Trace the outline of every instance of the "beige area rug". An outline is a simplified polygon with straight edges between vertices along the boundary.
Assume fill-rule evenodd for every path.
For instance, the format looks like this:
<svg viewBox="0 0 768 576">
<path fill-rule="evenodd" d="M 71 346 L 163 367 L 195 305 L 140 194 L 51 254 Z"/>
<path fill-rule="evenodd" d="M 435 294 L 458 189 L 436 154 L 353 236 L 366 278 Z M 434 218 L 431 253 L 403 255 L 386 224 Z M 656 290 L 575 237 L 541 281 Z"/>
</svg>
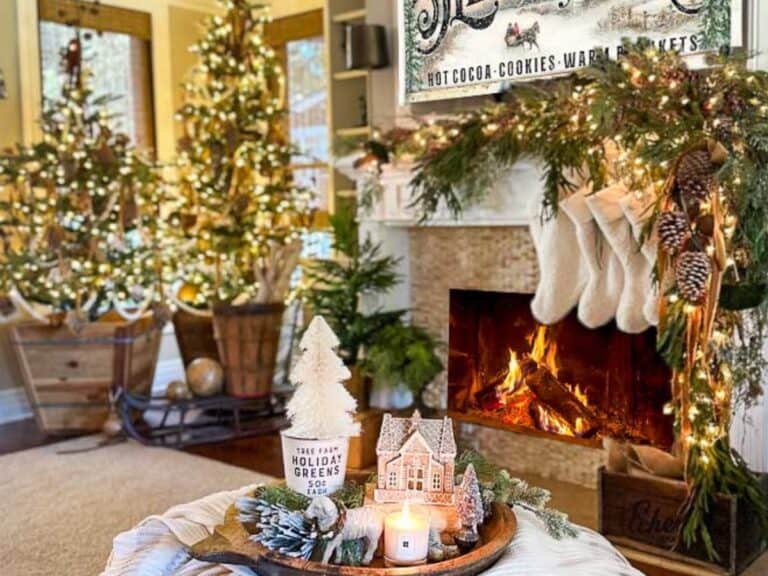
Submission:
<svg viewBox="0 0 768 576">
<path fill-rule="evenodd" d="M 147 516 L 161 514 L 172 506 L 194 500 L 208 494 L 270 480 L 253 472 L 177 451 L 144 447 L 131 441 L 89 452 L 70 455 L 58 454 L 62 450 L 95 445 L 98 439 L 89 437 L 0 457 L 0 573 L 4 576 L 34 576 L 38 575 L 91 576 L 101 573 L 112 548 L 112 539 L 119 533 L 129 529 Z"/>
</svg>

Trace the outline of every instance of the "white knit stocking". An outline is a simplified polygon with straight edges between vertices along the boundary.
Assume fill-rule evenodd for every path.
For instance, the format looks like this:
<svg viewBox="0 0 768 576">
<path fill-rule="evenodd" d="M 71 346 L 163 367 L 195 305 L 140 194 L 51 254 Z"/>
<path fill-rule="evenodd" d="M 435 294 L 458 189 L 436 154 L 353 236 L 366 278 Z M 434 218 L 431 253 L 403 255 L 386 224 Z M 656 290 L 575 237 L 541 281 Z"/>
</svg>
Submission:
<svg viewBox="0 0 768 576">
<path fill-rule="evenodd" d="M 649 276 L 656 264 L 658 249 L 658 239 L 655 229 L 650 231 L 644 241 L 643 236 L 645 227 L 652 213 L 653 196 L 649 194 L 639 195 L 633 193 L 626 196 L 621 202 L 623 212 L 631 225 L 635 239 L 638 244 L 642 243 L 641 250 L 649 265 Z M 651 281 L 649 290 L 644 307 L 644 314 L 647 321 L 655 327 L 659 322 L 659 295 L 658 286 Z"/>
<path fill-rule="evenodd" d="M 615 320 L 620 330 L 629 333 L 639 333 L 648 329 L 650 325 L 643 312 L 647 297 L 651 290 L 651 267 L 635 240 L 632 228 L 622 209 L 621 201 L 628 193 L 627 188 L 620 184 L 616 184 L 587 197 L 587 203 L 604 235 L 621 262 L 624 272 L 624 285 Z"/>
<path fill-rule="evenodd" d="M 578 315 L 580 322 L 589 328 L 595 328 L 605 325 L 616 317 L 624 283 L 624 272 L 620 261 L 600 230 L 588 205 L 586 197 L 588 190 L 582 189 L 560 202 L 560 209 L 568 215 L 574 224 L 583 262 L 587 272 L 588 280 L 579 300 Z"/>
<path fill-rule="evenodd" d="M 541 213 L 542 199 L 541 195 L 537 195 L 532 204 L 530 229 L 536 249 L 540 273 L 540 280 L 531 307 L 533 315 L 542 324 L 553 324 L 563 319 L 577 304 L 587 281 L 586 269 L 583 264 L 576 234 L 576 229 L 571 219 L 561 211 L 555 216 L 548 220 L 543 219 Z"/>
</svg>

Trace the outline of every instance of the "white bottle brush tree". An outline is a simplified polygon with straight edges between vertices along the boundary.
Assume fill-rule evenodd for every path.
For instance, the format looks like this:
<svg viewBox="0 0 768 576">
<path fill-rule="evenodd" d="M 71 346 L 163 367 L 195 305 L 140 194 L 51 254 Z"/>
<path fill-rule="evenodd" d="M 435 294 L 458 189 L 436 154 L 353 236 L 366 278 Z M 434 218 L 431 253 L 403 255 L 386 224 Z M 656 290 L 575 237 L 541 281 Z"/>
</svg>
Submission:
<svg viewBox="0 0 768 576">
<path fill-rule="evenodd" d="M 325 439 L 356 436 L 360 434 L 360 424 L 354 421 L 354 416 L 357 403 L 342 383 L 352 375 L 334 350 L 339 346 L 339 340 L 321 316 L 316 316 L 310 324 L 300 343 L 302 355 L 292 371 L 291 380 L 297 388 L 287 407 L 291 427 L 288 433 L 294 437 L 308 439 Z"/>
<path fill-rule="evenodd" d="M 477 533 L 478 526 L 483 523 L 484 517 L 484 509 L 478 480 L 474 465 L 470 463 L 467 467 L 463 475 L 461 484 L 458 491 L 457 510 L 462 527 L 467 530 Z"/>
</svg>

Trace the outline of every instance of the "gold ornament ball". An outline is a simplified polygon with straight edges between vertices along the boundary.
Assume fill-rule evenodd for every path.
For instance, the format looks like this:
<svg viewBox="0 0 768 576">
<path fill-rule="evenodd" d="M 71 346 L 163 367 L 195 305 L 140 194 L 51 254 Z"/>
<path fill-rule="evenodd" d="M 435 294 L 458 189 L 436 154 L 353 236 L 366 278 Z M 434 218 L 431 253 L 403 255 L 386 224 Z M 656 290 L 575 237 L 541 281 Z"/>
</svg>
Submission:
<svg viewBox="0 0 768 576">
<path fill-rule="evenodd" d="M 207 358 L 198 358 L 191 363 L 187 369 L 187 381 L 190 389 L 196 396 L 207 397 L 216 395 L 222 393 L 224 377 L 221 365 L 217 361 Z"/>
<path fill-rule="evenodd" d="M 165 395 L 167 399 L 172 401 L 179 400 L 187 400 L 192 398 L 192 394 L 186 382 L 179 380 L 171 381 L 166 388 Z"/>
<path fill-rule="evenodd" d="M 193 285 L 185 283 L 181 288 L 178 293 L 178 298 L 185 302 L 194 302 L 197 297 L 198 293 L 197 288 Z"/>
</svg>

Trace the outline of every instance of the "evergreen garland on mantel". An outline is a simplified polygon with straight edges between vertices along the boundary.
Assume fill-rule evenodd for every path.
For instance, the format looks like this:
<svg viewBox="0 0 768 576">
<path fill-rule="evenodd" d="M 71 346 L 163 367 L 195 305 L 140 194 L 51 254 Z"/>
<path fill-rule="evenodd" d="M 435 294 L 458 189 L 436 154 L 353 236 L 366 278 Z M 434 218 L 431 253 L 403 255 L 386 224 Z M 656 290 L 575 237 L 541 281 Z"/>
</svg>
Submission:
<svg viewBox="0 0 768 576">
<path fill-rule="evenodd" d="M 768 314 L 768 226 L 768 73 L 749 70 L 744 55 L 713 56 L 707 70 L 692 71 L 677 53 L 657 51 L 648 41 L 624 45 L 625 54 L 618 62 L 604 58 L 573 76 L 537 85 L 519 86 L 506 95 L 504 102 L 455 118 L 429 123 L 412 130 L 398 128 L 369 142 L 362 163 L 377 167 L 382 163 L 404 160 L 415 163 L 412 182 L 414 206 L 426 220 L 443 205 L 458 215 L 490 189 L 499 174 L 523 156 L 533 157 L 545 166 L 543 216 L 553 216 L 561 199 L 583 183 L 599 191 L 612 181 L 620 180 L 636 191 L 652 191 L 658 199 L 651 222 L 668 212 L 662 233 L 668 245 L 678 239 L 668 199 L 682 195 L 703 208 L 702 216 L 711 215 L 722 238 L 707 248 L 717 255 L 689 254 L 676 263 L 678 276 L 673 278 L 673 291 L 666 294 L 658 347 L 679 376 L 674 385 L 685 392 L 671 408 L 677 412 L 681 438 L 688 447 L 687 476 L 692 493 L 684 513 L 686 521 L 681 535 L 686 545 L 701 540 L 715 558 L 707 526 L 711 500 L 717 492 L 741 496 L 760 514 L 768 535 L 768 505 L 758 483 L 741 458 L 729 449 L 728 430 L 734 398 L 753 400 L 761 394 L 765 363 L 762 353 Z M 709 1 L 706 9 L 716 10 L 717 0 Z M 698 177 L 712 169 L 703 181 Z M 719 160 L 710 166 L 710 156 Z"/>
</svg>

